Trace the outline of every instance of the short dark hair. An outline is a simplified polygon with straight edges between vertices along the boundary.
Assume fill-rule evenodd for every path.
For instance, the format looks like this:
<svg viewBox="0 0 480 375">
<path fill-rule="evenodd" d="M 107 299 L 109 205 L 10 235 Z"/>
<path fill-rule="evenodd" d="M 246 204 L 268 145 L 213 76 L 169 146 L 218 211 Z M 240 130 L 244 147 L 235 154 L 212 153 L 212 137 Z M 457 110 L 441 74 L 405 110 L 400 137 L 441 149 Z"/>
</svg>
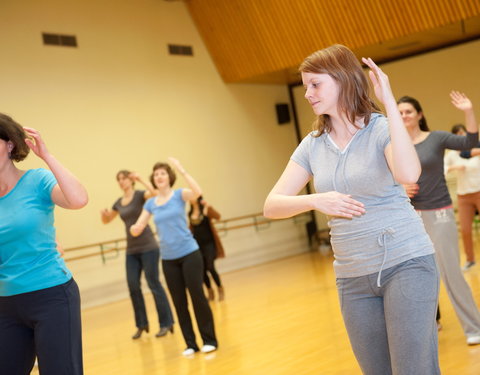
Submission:
<svg viewBox="0 0 480 375">
<path fill-rule="evenodd" d="M 168 173 L 170 186 L 171 187 L 173 186 L 176 180 L 176 176 L 175 172 L 168 163 L 161 162 L 157 162 L 153 167 L 153 171 L 150 177 L 150 181 L 152 185 L 156 188 L 157 188 L 156 184 L 155 184 L 153 176 L 155 171 L 158 169 L 163 169 Z"/>
<path fill-rule="evenodd" d="M 452 126 L 451 131 L 453 134 L 457 134 L 460 130 L 463 130 L 464 132 L 468 132 L 467 131 L 466 127 L 462 124 L 456 124 Z"/>
<path fill-rule="evenodd" d="M 27 136 L 22 126 L 13 120 L 10 116 L 0 113 L 0 138 L 7 142 L 10 141 L 14 146 L 10 154 L 10 159 L 11 159 L 17 162 L 24 160 L 27 156 L 30 151 L 30 149 L 26 143 L 25 144 L 25 139 Z"/>
<path fill-rule="evenodd" d="M 414 107 L 417 112 L 422 114 L 422 117 L 419 122 L 419 126 L 422 131 L 430 131 L 430 130 L 427 124 L 427 120 L 426 119 L 422 108 L 419 102 L 419 101 L 412 97 L 408 96 L 402 96 L 397 102 L 397 104 L 404 103 L 406 103 L 410 104 Z"/>
</svg>

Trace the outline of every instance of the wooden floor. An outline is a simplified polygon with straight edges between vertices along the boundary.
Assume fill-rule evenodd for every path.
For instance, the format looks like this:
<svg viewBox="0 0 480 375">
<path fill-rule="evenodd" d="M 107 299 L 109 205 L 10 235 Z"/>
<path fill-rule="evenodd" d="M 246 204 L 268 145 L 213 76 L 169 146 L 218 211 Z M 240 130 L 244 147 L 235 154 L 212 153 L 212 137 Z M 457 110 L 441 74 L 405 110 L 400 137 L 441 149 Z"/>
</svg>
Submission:
<svg viewBox="0 0 480 375">
<path fill-rule="evenodd" d="M 158 328 L 151 295 L 147 295 L 149 316 L 153 331 L 136 341 L 129 338 L 135 330 L 130 300 L 123 301 L 85 310 L 83 314 L 84 340 L 84 363 L 86 375 L 279 375 L 294 375 L 321 374 L 349 375 L 361 374 L 350 347 L 340 314 L 331 257 L 314 252 L 223 275 L 226 292 L 226 301 L 211 303 L 220 346 L 218 351 L 207 355 L 197 354 L 191 358 L 182 358 L 181 353 L 185 346 L 177 324 L 174 335 L 156 339 L 154 335 Z M 458 321 L 442 286 L 440 299 L 443 329 L 439 335 L 440 363 L 443 375 L 480 375 L 480 346 L 467 346 Z M 476 301 L 480 305 L 480 264 L 465 274 L 473 290 Z"/>
</svg>

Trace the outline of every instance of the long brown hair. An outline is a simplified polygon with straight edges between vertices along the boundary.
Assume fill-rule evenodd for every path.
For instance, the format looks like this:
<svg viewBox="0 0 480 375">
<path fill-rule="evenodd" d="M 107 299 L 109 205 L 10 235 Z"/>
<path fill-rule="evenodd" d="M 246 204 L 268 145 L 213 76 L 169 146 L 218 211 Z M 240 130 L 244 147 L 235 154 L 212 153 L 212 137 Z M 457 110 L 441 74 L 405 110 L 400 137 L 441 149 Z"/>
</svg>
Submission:
<svg viewBox="0 0 480 375">
<path fill-rule="evenodd" d="M 408 96 L 404 96 L 397 100 L 397 105 L 403 103 L 407 103 L 413 106 L 416 111 L 422 115 L 422 117 L 419 121 L 419 124 L 420 130 L 428 132 L 430 130 L 428 126 L 427 121 L 423 112 L 423 110 L 418 100 L 412 97 Z"/>
<path fill-rule="evenodd" d="M 338 103 L 340 111 L 344 112 L 348 121 L 355 125 L 355 122 L 358 117 L 364 117 L 365 125 L 369 123 L 372 112 L 381 112 L 378 107 L 369 95 L 369 84 L 367 79 L 358 60 L 351 50 L 342 45 L 336 44 L 326 48 L 315 52 L 306 58 L 299 67 L 299 72 L 330 75 L 339 86 L 339 94 Z M 318 131 L 317 137 L 325 132 L 329 132 L 332 126 L 330 116 L 325 114 L 318 116 L 313 125 L 314 129 Z"/>
</svg>

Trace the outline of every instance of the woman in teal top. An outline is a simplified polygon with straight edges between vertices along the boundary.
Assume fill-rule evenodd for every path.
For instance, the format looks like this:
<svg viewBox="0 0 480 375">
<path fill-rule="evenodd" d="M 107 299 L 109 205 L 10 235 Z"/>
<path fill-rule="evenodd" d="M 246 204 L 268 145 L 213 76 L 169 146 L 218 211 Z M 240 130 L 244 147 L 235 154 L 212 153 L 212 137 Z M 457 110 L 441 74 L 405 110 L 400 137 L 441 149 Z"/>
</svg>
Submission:
<svg viewBox="0 0 480 375">
<path fill-rule="evenodd" d="M 57 249 L 53 213 L 55 205 L 70 209 L 80 209 L 88 203 L 88 197 L 85 188 L 47 149 L 38 131 L 31 128 L 23 128 L 9 116 L 0 113 L 0 349 L 0 369 L 3 374 L 30 374 L 36 355 L 38 359 L 40 372 L 51 375 L 62 374 L 83 375 L 80 306 L 80 300 L 78 288 Z M 13 163 L 24 160 L 31 149 L 51 170 L 43 169 L 21 170 Z"/>
<path fill-rule="evenodd" d="M 177 176 L 168 163 L 156 163 L 153 168 L 153 173 L 151 179 L 152 184 L 158 191 L 157 195 L 146 202 L 142 213 L 135 224 L 131 226 L 130 231 L 133 236 L 139 236 L 147 226 L 150 218 L 153 215 L 160 242 L 160 249 L 164 274 L 174 304 L 178 319 L 187 347 L 182 354 L 186 356 L 192 355 L 199 350 L 196 340 L 191 318 L 188 309 L 188 304 L 186 290 L 189 292 L 198 326 L 204 344 L 200 351 L 206 353 L 216 350 L 218 345 L 215 333 L 213 317 L 210 307 L 203 291 L 203 260 L 198 245 L 188 227 L 186 218 L 185 203 L 196 199 L 201 195 L 201 189 L 195 180 L 190 176 L 176 159 L 170 158 L 170 161 L 188 183 L 190 189 L 172 189 Z"/>
</svg>

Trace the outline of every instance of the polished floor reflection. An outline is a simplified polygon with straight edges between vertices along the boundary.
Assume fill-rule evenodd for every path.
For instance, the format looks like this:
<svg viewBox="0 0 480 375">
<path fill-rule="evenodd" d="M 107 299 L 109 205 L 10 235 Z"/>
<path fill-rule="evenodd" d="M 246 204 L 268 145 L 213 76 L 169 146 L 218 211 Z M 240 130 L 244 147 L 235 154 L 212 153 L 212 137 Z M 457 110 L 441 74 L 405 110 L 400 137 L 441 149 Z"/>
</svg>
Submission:
<svg viewBox="0 0 480 375">
<path fill-rule="evenodd" d="M 181 353 L 185 347 L 177 324 L 174 333 L 162 338 L 156 338 L 155 333 L 158 329 L 158 323 L 151 321 L 151 331 L 135 341 L 129 337 L 135 332 L 130 301 L 126 300 L 85 310 L 83 314 L 85 375 L 199 375 L 348 375 L 361 374 L 352 353 L 340 314 L 335 285 L 331 256 L 313 252 L 222 275 L 227 297 L 224 302 L 211 302 L 220 346 L 217 352 L 209 354 L 197 354 L 190 358 L 182 357 Z M 442 286 L 440 301 L 443 328 L 439 335 L 440 360 L 443 375 L 480 375 L 480 345 L 468 347 L 458 321 Z M 480 263 L 464 274 L 473 290 L 476 301 L 480 305 Z M 156 319 L 152 296 L 147 294 L 148 310 L 150 319 Z"/>
</svg>

